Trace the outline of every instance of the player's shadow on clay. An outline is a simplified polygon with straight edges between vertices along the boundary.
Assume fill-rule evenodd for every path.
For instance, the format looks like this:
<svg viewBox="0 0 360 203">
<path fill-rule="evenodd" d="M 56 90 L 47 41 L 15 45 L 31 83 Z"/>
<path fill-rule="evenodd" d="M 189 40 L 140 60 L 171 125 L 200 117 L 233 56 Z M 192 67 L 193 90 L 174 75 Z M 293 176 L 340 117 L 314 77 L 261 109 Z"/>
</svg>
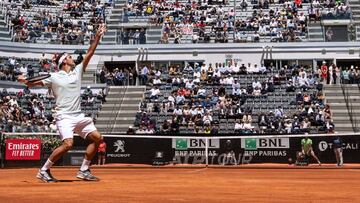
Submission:
<svg viewBox="0 0 360 203">
<path fill-rule="evenodd" d="M 58 182 L 79 182 L 84 180 L 58 180 Z"/>
<path fill-rule="evenodd" d="M 58 183 L 62 183 L 75 182 L 79 182 L 84 180 L 58 180 Z M 24 183 L 32 183 L 32 181 L 31 181 L 30 181 L 25 180 L 20 182 Z M 44 182 L 41 181 L 37 181 L 42 183 Z M 57 183 L 55 182 L 54 182 L 55 184 Z"/>
</svg>

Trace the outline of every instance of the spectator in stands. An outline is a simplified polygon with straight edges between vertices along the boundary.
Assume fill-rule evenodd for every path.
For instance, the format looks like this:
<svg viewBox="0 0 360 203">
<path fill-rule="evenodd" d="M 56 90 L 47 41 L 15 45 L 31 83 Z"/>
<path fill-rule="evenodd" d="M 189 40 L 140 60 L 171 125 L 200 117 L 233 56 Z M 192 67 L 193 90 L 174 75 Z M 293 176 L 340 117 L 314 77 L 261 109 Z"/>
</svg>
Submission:
<svg viewBox="0 0 360 203">
<path fill-rule="evenodd" d="M 267 115 L 265 113 L 261 113 L 258 117 L 258 124 L 260 131 L 260 133 L 265 133 L 265 131 L 268 127 L 269 125 L 269 121 Z"/>
<path fill-rule="evenodd" d="M 323 126 L 325 123 L 325 117 L 323 111 L 319 111 L 315 118 L 316 126 Z"/>
<path fill-rule="evenodd" d="M 328 68 L 325 61 L 323 61 L 323 63 L 320 69 L 321 71 L 321 77 L 323 84 L 327 84 L 328 70 Z"/>
<path fill-rule="evenodd" d="M 308 118 L 305 118 L 301 124 L 301 131 L 305 133 L 309 133 L 311 125 L 311 123 Z"/>
<path fill-rule="evenodd" d="M 341 74 L 342 74 L 343 82 L 345 84 L 349 84 L 350 82 L 350 72 L 347 66 L 344 70 L 343 68 L 343 70 Z"/>
<path fill-rule="evenodd" d="M 135 132 L 133 128 L 133 126 L 129 126 L 129 127 L 126 133 L 128 135 L 135 134 Z"/>
<path fill-rule="evenodd" d="M 168 120 L 164 120 L 164 121 L 161 128 L 161 132 L 162 134 L 166 134 L 170 132 L 171 128 L 170 123 L 169 124 Z"/>
<path fill-rule="evenodd" d="M 140 80 L 140 84 L 142 85 L 146 85 L 146 84 L 148 80 L 148 75 L 150 72 L 146 65 L 145 64 L 141 70 L 139 78 Z"/>
<path fill-rule="evenodd" d="M 170 127 L 171 127 L 170 132 L 173 133 L 179 133 L 179 129 L 180 127 L 179 122 L 177 118 L 178 117 L 173 117 Z"/>
<path fill-rule="evenodd" d="M 326 41 L 332 41 L 333 40 L 333 36 L 334 34 L 330 26 L 326 31 L 325 37 L 326 35 Z"/>
<path fill-rule="evenodd" d="M 135 134 L 146 134 L 146 131 L 147 129 L 145 124 L 141 124 L 139 129 L 135 131 Z"/>
<path fill-rule="evenodd" d="M 137 30 L 133 33 L 133 37 L 134 39 L 133 40 L 134 44 L 140 44 L 140 33 L 138 29 L 135 29 Z"/>
<path fill-rule="evenodd" d="M 106 98 L 107 94 L 105 88 L 102 88 L 99 92 L 97 96 L 97 98 L 103 102 L 106 102 Z"/>
<path fill-rule="evenodd" d="M 284 116 L 284 111 L 282 107 L 283 106 L 277 106 L 279 107 L 275 109 L 275 117 L 278 118 L 283 118 Z"/>
<path fill-rule="evenodd" d="M 243 129 L 243 124 L 241 120 L 237 120 L 234 127 L 234 132 L 237 133 L 241 133 Z"/>
<path fill-rule="evenodd" d="M 85 98 L 92 97 L 93 95 L 93 93 L 91 89 L 91 86 L 87 86 L 86 90 L 84 90 L 83 95 Z"/>
<path fill-rule="evenodd" d="M 124 75 L 123 70 L 116 68 L 114 74 L 115 75 L 114 78 L 114 84 L 117 86 L 121 86 L 125 84 L 125 73 Z"/>
</svg>

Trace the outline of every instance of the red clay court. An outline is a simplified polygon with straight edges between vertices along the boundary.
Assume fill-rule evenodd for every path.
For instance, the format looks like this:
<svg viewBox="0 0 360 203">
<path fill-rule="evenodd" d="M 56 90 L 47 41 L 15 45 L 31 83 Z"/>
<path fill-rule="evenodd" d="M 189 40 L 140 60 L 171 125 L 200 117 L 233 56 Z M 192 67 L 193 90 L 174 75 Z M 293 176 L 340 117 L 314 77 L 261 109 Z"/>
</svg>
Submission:
<svg viewBox="0 0 360 203">
<path fill-rule="evenodd" d="M 347 202 L 360 202 L 360 169 L 359 165 L 347 165 L 341 168 L 337 168 L 332 165 L 298 167 L 283 165 L 272 165 L 266 164 L 256 165 L 252 164 L 247 166 L 211 167 L 134 167 L 114 165 L 103 167 L 93 167 L 94 174 L 101 178 L 101 182 L 88 182 L 77 180 L 75 175 L 78 168 L 72 167 L 57 167 L 52 170 L 53 175 L 62 182 L 56 183 L 44 183 L 35 178 L 38 168 L 18 169 L 0 169 L 0 202 L 123 202 L 241 202 Z"/>
</svg>

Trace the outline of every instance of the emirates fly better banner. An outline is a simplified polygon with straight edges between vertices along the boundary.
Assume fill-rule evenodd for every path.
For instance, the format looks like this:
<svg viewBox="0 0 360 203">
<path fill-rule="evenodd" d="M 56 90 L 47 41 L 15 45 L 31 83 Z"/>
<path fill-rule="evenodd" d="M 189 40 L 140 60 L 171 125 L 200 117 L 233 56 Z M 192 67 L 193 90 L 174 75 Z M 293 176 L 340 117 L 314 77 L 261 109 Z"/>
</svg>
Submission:
<svg viewBox="0 0 360 203">
<path fill-rule="evenodd" d="M 39 139 L 8 139 L 6 140 L 6 144 L 5 159 L 8 160 L 40 160 L 41 148 L 41 140 Z"/>
</svg>

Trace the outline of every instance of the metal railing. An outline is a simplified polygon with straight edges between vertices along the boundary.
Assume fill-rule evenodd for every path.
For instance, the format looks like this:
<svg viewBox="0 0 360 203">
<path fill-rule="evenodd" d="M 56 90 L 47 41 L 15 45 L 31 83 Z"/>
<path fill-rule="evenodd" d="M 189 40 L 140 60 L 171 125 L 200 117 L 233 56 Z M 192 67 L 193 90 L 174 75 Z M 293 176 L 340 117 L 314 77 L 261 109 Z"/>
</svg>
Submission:
<svg viewBox="0 0 360 203">
<path fill-rule="evenodd" d="M 123 89 L 120 89 L 119 96 L 119 100 L 115 102 L 114 106 L 113 106 L 111 111 L 111 115 L 115 114 L 115 111 L 118 103 L 120 103 L 120 97 L 121 99 L 120 94 L 122 90 Z M 105 133 L 106 132 L 110 132 L 110 130 L 108 129 L 112 129 L 113 124 L 113 120 L 111 119 L 110 119 L 107 124 L 106 129 Z M 111 86 L 110 89 L 108 93 L 108 96 L 109 94 L 112 90 L 111 91 Z"/>
<path fill-rule="evenodd" d="M 128 86 L 125 86 L 124 91 L 120 99 L 119 105 L 114 121 L 114 123 L 111 129 L 111 132 L 114 132 L 116 126 L 117 120 L 118 117 L 121 111 L 121 107 L 125 97 L 126 93 L 128 89 Z"/>
<path fill-rule="evenodd" d="M 127 86 L 124 86 L 124 88 L 121 88 L 118 97 L 119 95 L 119 98 L 115 103 L 111 111 L 111 115 L 115 115 L 116 116 L 112 119 L 110 119 L 107 125 L 107 130 L 106 132 L 110 133 L 114 131 L 116 124 L 117 118 L 119 114 L 121 107 L 122 104 L 126 93 L 128 88 Z"/>
<path fill-rule="evenodd" d="M 357 114 L 351 116 L 355 117 L 355 123 L 356 121 L 355 126 L 356 130 L 353 132 L 359 132 L 360 130 L 358 126 L 358 121 Z M 358 86 L 358 90 L 360 94 L 360 84 L 357 80 L 356 85 Z M 355 103 L 359 102 L 360 101 L 355 101 Z"/>
<path fill-rule="evenodd" d="M 346 105 L 348 112 L 352 127 L 354 132 L 358 132 L 359 131 L 357 121 L 356 115 L 355 117 L 354 113 L 354 109 L 353 102 L 351 100 L 351 94 L 349 92 L 349 88 L 348 90 L 347 85 L 343 77 L 341 79 L 341 83 L 340 83 L 342 91 Z"/>
</svg>

